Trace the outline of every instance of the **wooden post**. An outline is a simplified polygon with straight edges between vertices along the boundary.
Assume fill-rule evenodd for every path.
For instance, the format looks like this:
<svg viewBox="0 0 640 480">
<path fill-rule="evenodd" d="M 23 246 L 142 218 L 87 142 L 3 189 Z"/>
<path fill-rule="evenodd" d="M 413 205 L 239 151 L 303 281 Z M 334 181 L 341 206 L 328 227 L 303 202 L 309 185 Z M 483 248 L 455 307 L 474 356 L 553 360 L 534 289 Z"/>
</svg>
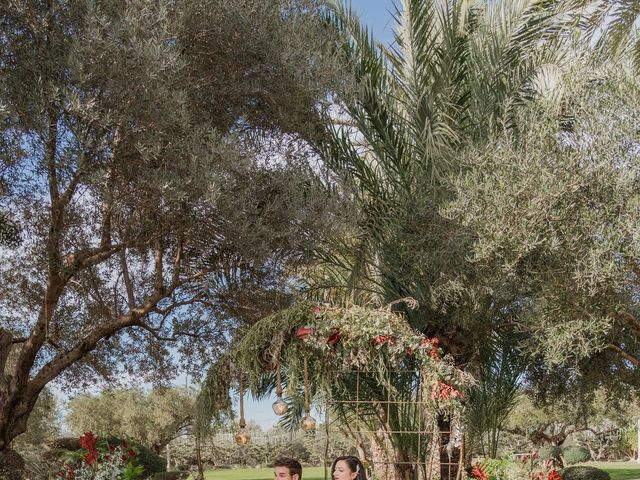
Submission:
<svg viewBox="0 0 640 480">
<path fill-rule="evenodd" d="M 637 435 L 638 439 L 637 448 L 637 463 L 639 463 L 640 465 L 640 417 L 637 422 Z"/>
</svg>

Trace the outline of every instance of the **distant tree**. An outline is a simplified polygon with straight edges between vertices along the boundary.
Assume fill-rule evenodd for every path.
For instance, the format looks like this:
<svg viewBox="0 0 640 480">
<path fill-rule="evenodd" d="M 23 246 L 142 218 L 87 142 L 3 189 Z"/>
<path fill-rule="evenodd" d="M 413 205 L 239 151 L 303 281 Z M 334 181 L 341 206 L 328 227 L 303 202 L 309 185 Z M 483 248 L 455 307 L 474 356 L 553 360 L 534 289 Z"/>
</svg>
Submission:
<svg viewBox="0 0 640 480">
<path fill-rule="evenodd" d="M 74 435 L 79 436 L 84 432 L 90 431 L 101 437 L 115 437 L 131 439 L 153 449 L 157 453 L 161 453 L 168 443 L 180 436 L 188 433 L 193 421 L 195 394 L 185 389 L 173 388 L 158 388 L 148 392 L 138 389 L 122 389 L 106 390 L 97 395 L 83 394 L 77 396 L 69 401 L 66 422 Z"/>
<path fill-rule="evenodd" d="M 28 419 L 42 390 L 54 379 L 67 388 L 113 380 L 128 372 L 140 381 L 165 379 L 175 371 L 173 363 L 183 357 L 188 368 L 215 354 L 226 345 L 226 333 L 240 321 L 251 321 L 287 301 L 286 289 L 280 288 L 283 269 L 301 262 L 316 240 L 315 230 L 326 224 L 328 203 L 317 187 L 306 141 L 316 137 L 325 99 L 337 74 L 333 58 L 323 53 L 334 38 L 317 13 L 322 4 L 313 0 L 129 1 L 107 2 L 0 2 L 0 161 L 7 190 L 0 205 L 20 225 L 21 247 L 2 250 L 0 316 L 0 467 L 20 463 L 9 451 L 12 441 L 27 429 Z"/>
<path fill-rule="evenodd" d="M 571 436 L 575 441 L 582 434 L 587 432 L 596 437 L 615 433 L 635 422 L 638 412 L 638 406 L 635 401 L 621 400 L 602 388 L 594 391 L 589 396 L 569 396 L 544 403 L 536 402 L 535 396 L 525 392 L 519 399 L 505 426 L 505 431 L 524 437 L 535 448 L 551 445 L 562 446 Z"/>
</svg>

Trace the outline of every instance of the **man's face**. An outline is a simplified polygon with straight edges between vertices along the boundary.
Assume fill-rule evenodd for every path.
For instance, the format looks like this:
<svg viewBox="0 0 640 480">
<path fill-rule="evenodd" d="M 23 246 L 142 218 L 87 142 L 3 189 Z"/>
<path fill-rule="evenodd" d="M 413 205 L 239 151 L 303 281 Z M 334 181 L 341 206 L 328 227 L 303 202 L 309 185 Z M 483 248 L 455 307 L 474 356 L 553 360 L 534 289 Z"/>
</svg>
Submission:
<svg viewBox="0 0 640 480">
<path fill-rule="evenodd" d="M 276 468 L 275 466 L 274 472 L 275 480 L 299 480 L 299 475 L 297 474 L 291 475 L 289 471 L 288 467 L 281 466 L 277 466 Z"/>
</svg>

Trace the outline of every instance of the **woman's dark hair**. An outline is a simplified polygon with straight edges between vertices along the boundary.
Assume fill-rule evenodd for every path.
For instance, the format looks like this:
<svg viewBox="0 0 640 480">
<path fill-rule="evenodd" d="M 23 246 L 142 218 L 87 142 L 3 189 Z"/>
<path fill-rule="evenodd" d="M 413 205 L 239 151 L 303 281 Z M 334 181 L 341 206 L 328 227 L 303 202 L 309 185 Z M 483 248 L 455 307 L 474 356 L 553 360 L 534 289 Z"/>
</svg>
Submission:
<svg viewBox="0 0 640 480">
<path fill-rule="evenodd" d="M 345 461 L 351 471 L 357 473 L 357 476 L 355 480 L 367 480 L 366 473 L 365 469 L 360 460 L 355 456 L 348 455 L 346 456 L 341 456 L 336 458 L 333 463 L 331 468 L 331 472 L 332 478 L 335 471 L 336 466 L 337 462 L 341 461 Z"/>
</svg>

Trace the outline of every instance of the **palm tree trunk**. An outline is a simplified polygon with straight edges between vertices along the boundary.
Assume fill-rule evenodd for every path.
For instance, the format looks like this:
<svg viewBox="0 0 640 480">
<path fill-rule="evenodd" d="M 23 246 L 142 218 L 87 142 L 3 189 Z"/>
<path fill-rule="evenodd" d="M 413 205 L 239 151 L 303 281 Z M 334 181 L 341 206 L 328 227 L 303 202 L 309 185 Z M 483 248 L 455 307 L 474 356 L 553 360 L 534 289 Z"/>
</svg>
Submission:
<svg viewBox="0 0 640 480">
<path fill-rule="evenodd" d="M 460 446 L 456 444 L 456 439 L 452 434 L 453 427 L 452 416 L 448 413 L 440 413 L 437 418 L 438 431 L 439 435 L 440 454 L 439 458 L 440 462 L 440 480 L 456 480 L 458 473 L 461 456 L 461 451 Z"/>
</svg>

